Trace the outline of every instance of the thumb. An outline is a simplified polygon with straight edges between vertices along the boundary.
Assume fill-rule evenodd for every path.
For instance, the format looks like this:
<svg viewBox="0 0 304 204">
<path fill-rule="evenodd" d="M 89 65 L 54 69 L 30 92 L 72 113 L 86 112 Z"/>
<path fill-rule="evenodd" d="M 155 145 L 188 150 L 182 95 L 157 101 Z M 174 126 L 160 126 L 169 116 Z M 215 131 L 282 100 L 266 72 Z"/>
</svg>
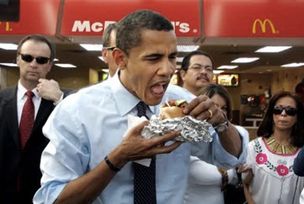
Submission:
<svg viewBox="0 0 304 204">
<path fill-rule="evenodd" d="M 140 134 L 142 130 L 144 127 L 145 126 L 149 124 L 149 122 L 148 121 L 144 121 L 142 122 L 131 129 L 130 132 L 131 132 L 135 134 Z"/>
</svg>

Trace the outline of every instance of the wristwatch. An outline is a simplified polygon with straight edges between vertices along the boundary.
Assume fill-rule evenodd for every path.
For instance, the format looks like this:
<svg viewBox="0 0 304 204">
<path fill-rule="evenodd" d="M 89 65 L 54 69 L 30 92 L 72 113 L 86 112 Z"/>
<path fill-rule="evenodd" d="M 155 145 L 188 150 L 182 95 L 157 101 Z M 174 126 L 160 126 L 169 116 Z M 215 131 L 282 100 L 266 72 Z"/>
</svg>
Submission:
<svg viewBox="0 0 304 204">
<path fill-rule="evenodd" d="M 228 127 L 228 121 L 226 120 L 225 122 L 221 123 L 214 127 L 215 130 L 219 133 L 221 133 L 225 131 Z"/>
</svg>

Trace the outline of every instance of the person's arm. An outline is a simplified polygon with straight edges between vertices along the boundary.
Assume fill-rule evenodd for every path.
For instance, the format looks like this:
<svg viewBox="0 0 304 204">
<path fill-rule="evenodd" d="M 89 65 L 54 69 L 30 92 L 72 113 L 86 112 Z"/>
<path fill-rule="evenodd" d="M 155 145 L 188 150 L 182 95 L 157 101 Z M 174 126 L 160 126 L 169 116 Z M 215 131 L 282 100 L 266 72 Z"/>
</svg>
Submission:
<svg viewBox="0 0 304 204">
<path fill-rule="evenodd" d="M 156 154 L 169 153 L 179 146 L 182 142 L 174 142 L 164 146 L 165 143 L 179 135 L 179 133 L 175 132 L 168 133 L 161 137 L 154 137 L 150 139 L 143 138 L 140 133 L 142 129 L 148 122 L 143 122 L 130 130 L 127 135 L 117 147 L 108 154 L 108 163 L 101 159 L 99 164 L 88 171 L 90 162 L 89 142 L 82 124 L 77 120 L 75 115 L 71 115 L 70 112 L 65 111 L 69 104 L 69 100 L 65 103 L 60 103 L 51 114 L 43 129 L 43 133 L 51 140 L 42 154 L 40 167 L 42 172 L 41 188 L 36 193 L 34 199 L 34 203 L 90 203 L 95 200 L 97 196 L 101 194 L 104 189 L 109 183 L 116 173 L 115 169 L 123 167 L 127 162 L 144 158 L 149 158 Z M 76 114 L 77 111 L 71 111 Z"/>
<path fill-rule="evenodd" d="M 293 169 L 295 174 L 299 176 L 304 176 L 304 150 L 303 147 L 297 156 L 294 161 Z"/>
<path fill-rule="evenodd" d="M 222 182 L 222 176 L 218 169 L 215 165 L 210 164 L 197 158 L 198 157 L 191 156 L 191 160 L 189 172 L 189 180 L 195 184 L 200 185 L 221 186 Z"/>
<path fill-rule="evenodd" d="M 171 140 L 179 134 L 176 132 L 172 132 L 161 137 L 154 137 L 150 139 L 145 139 L 140 136 L 141 131 L 146 124 L 147 126 L 147 121 L 132 129 L 128 134 L 128 135 L 119 146 L 112 151 L 108 156 L 108 163 L 106 163 L 104 159 L 99 165 L 89 172 L 79 178 L 76 179 L 67 184 L 57 199 L 55 203 L 71 203 L 78 204 L 89 203 L 93 202 L 96 198 L 104 189 L 115 175 L 118 169 L 122 168 L 127 162 L 144 158 L 149 158 L 157 154 L 168 153 L 172 151 L 178 147 L 182 143 L 178 142 L 175 142 L 170 145 L 166 146 L 163 145 L 165 142 Z"/>
<path fill-rule="evenodd" d="M 64 94 L 60 89 L 58 82 L 52 79 L 51 80 L 45 79 L 39 79 L 39 82 L 37 86 L 37 90 L 41 98 L 48 100 L 53 101 L 56 106 L 63 98 L 64 96 Z"/>
<path fill-rule="evenodd" d="M 250 186 L 254 178 L 253 170 L 252 170 L 251 166 L 247 163 L 248 164 L 244 164 L 240 166 L 239 165 L 238 172 L 242 173 L 242 180 L 244 192 L 245 197 L 248 204 L 255 204 L 255 203 L 250 192 Z M 250 162 L 250 160 L 252 157 L 252 155 L 250 155 L 250 150 L 249 153 L 247 157 L 247 162 Z"/>
<path fill-rule="evenodd" d="M 243 187 L 244 189 L 244 193 L 247 203 L 248 204 L 255 204 L 254 200 L 253 200 L 249 190 L 249 185 L 245 185 L 244 183 Z"/>
</svg>

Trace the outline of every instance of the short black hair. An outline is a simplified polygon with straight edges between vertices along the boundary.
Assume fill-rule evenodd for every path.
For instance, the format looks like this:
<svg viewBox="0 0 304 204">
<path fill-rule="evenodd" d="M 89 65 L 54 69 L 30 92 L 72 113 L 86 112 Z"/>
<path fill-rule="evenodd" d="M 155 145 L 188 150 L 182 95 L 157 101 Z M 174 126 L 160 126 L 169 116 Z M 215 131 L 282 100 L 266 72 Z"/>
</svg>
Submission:
<svg viewBox="0 0 304 204">
<path fill-rule="evenodd" d="M 273 110 L 276 103 L 279 99 L 285 97 L 289 97 L 293 99 L 296 103 L 297 113 L 297 120 L 292 129 L 291 134 L 291 144 L 294 146 L 298 147 L 302 147 L 304 144 L 304 125 L 303 127 L 304 121 L 304 110 L 303 105 L 300 100 L 298 96 L 295 95 L 290 92 L 285 91 L 281 91 L 272 96 L 272 97 L 269 102 L 266 112 L 262 121 L 257 131 L 257 135 L 261 137 L 269 138 L 273 133 L 273 127 L 274 123 L 273 118 Z"/>
<path fill-rule="evenodd" d="M 138 10 L 128 15 L 118 22 L 118 25 L 116 39 L 116 46 L 127 54 L 128 54 L 129 50 L 141 44 L 142 41 L 141 36 L 142 30 L 150 30 L 165 31 L 169 31 L 173 30 L 173 26 L 169 20 L 158 13 L 150 10 Z"/>
<path fill-rule="evenodd" d="M 208 57 L 211 61 L 213 70 L 214 68 L 214 61 L 212 57 L 206 52 L 201 50 L 195 50 L 197 51 L 193 51 L 186 55 L 183 59 L 181 66 L 181 70 L 187 71 L 189 67 L 191 58 L 192 58 L 192 56 L 198 55 L 202 55 Z"/>
<path fill-rule="evenodd" d="M 109 47 L 110 45 L 110 40 L 112 31 L 117 31 L 117 23 L 112 23 L 108 25 L 104 31 L 102 39 L 103 45 L 103 47 Z"/>
<path fill-rule="evenodd" d="M 56 56 L 56 52 L 54 43 L 53 43 L 46 37 L 42 35 L 36 34 L 32 35 L 28 35 L 26 36 L 22 39 L 20 41 L 17 48 L 17 56 L 19 55 L 23 44 L 27 41 L 31 40 L 39 42 L 42 42 L 47 44 L 50 50 L 50 62 L 54 62 L 53 61 Z"/>
</svg>

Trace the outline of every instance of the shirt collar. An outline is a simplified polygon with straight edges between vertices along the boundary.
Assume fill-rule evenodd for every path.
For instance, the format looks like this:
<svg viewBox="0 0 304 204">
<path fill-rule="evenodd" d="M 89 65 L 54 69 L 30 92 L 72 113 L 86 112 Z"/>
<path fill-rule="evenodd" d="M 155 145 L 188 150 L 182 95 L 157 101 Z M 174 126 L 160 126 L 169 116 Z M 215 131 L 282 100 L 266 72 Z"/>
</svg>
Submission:
<svg viewBox="0 0 304 204">
<path fill-rule="evenodd" d="M 113 91 L 115 101 L 118 102 L 122 102 L 123 100 L 123 105 L 119 105 L 118 108 L 119 111 L 121 115 L 125 115 L 129 113 L 140 101 L 140 99 L 131 93 L 124 87 L 119 78 L 119 73 L 116 72 L 116 73 L 113 77 L 108 79 L 110 83 L 112 86 L 111 87 Z M 157 108 L 157 106 L 149 106 L 149 108 L 153 115 L 154 113 L 155 115 Z"/>
<path fill-rule="evenodd" d="M 19 101 L 20 100 L 24 98 L 25 94 L 28 90 L 21 84 L 20 79 L 18 82 L 18 91 L 17 96 Z M 34 95 L 33 97 L 39 97 L 38 92 L 36 88 L 32 89 L 34 90 L 30 90 L 32 91 Z"/>
</svg>

